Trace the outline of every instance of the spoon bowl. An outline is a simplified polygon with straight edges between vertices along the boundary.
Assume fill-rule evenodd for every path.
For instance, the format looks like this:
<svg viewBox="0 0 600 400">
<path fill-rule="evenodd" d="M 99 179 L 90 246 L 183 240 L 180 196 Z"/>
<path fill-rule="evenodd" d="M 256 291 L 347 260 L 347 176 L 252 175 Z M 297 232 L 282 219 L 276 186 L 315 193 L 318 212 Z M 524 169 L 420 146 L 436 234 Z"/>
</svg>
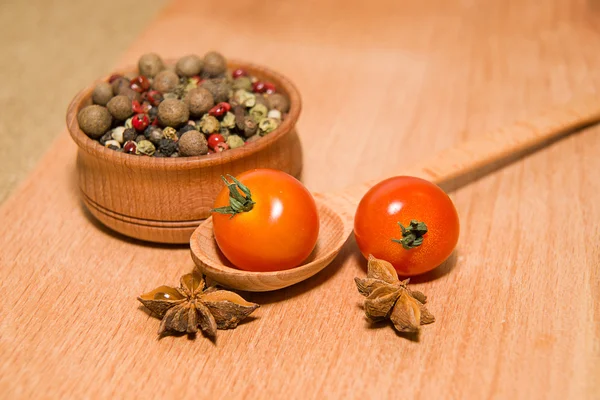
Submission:
<svg viewBox="0 0 600 400">
<path fill-rule="evenodd" d="M 322 201 L 317 200 L 317 204 L 320 221 L 320 233 L 314 250 L 301 266 L 285 270 L 268 272 L 254 272 L 237 269 L 230 263 L 220 251 L 214 238 L 212 217 L 205 220 L 193 233 L 190 240 L 191 254 L 195 263 L 206 276 L 228 287 L 248 291 L 268 291 L 280 289 L 294 284 L 309 278 L 323 269 L 337 256 L 347 238 L 345 234 L 345 223 L 341 216 Z"/>
<path fill-rule="evenodd" d="M 518 122 L 508 127 L 435 154 L 426 162 L 405 170 L 402 174 L 426 179 L 443 187 L 477 174 L 489 172 L 491 167 L 515 160 L 515 156 L 522 156 L 531 152 L 578 129 L 600 121 L 600 100 L 594 97 L 576 100 L 557 108 L 551 109 L 536 117 L 523 122 Z M 213 233 L 212 217 L 205 220 L 192 234 L 190 242 L 192 258 L 201 272 L 222 285 L 239 290 L 260 292 L 280 289 L 302 281 L 316 274 L 333 261 L 352 232 L 354 212 L 360 199 L 378 181 L 374 181 L 332 193 L 314 194 L 320 217 L 320 231 L 316 246 L 309 258 L 301 265 L 292 269 L 270 272 L 251 272 L 238 269 L 231 265 L 218 248 Z"/>
</svg>

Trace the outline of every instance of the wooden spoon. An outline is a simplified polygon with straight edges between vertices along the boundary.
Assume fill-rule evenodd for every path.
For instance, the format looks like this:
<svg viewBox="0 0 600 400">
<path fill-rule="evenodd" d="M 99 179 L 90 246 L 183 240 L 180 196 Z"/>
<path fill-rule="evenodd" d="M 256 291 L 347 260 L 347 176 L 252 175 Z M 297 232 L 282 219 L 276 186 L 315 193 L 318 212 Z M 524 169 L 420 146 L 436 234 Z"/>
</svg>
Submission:
<svg viewBox="0 0 600 400">
<path fill-rule="evenodd" d="M 427 162 L 403 170 L 399 175 L 417 176 L 432 181 L 446 190 L 450 190 L 518 158 L 534 151 L 578 129 L 600 121 L 600 98 L 583 98 L 548 111 L 532 119 L 514 124 L 477 139 L 471 140 L 433 155 Z M 336 192 L 313 194 L 318 206 L 320 218 L 320 234 L 315 249 L 303 265 L 287 270 L 268 272 L 250 272 L 234 268 L 219 250 L 213 235 L 212 218 L 208 218 L 195 230 L 190 239 L 192 259 L 204 274 L 223 285 L 236 289 L 248 291 L 269 291 L 283 288 L 304 280 L 316 274 L 333 261 L 352 232 L 355 210 L 361 198 L 377 181 L 372 181 Z"/>
</svg>

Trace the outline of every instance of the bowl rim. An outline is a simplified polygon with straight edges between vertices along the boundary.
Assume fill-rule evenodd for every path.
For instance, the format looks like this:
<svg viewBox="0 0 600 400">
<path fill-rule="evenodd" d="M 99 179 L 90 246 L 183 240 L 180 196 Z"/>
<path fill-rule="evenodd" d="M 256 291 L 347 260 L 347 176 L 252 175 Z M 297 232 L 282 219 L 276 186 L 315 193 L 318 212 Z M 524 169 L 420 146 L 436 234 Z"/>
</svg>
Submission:
<svg viewBox="0 0 600 400">
<path fill-rule="evenodd" d="M 260 151 L 268 147 L 284 135 L 292 131 L 299 117 L 302 108 L 300 94 L 295 85 L 285 76 L 264 66 L 237 60 L 228 60 L 227 64 L 228 70 L 243 68 L 254 74 L 263 75 L 268 79 L 279 82 L 278 84 L 288 96 L 290 103 L 290 110 L 280 126 L 259 140 L 247 144 L 239 148 L 229 150 L 224 152 L 198 156 L 169 158 L 170 157 L 148 157 L 134 156 L 106 148 L 96 141 L 85 134 L 79 127 L 77 116 L 83 102 L 91 97 L 91 93 L 98 83 L 107 81 L 110 76 L 118 73 L 123 74 L 137 71 L 137 66 L 130 66 L 118 69 L 109 75 L 96 80 L 77 94 L 72 100 L 67 108 L 66 121 L 68 130 L 73 140 L 80 149 L 100 159 L 115 162 L 135 168 L 150 168 L 159 167 L 163 169 L 186 169 L 208 167 L 224 164 L 243 158 Z M 165 59 L 165 64 L 174 64 L 177 59 Z"/>
</svg>

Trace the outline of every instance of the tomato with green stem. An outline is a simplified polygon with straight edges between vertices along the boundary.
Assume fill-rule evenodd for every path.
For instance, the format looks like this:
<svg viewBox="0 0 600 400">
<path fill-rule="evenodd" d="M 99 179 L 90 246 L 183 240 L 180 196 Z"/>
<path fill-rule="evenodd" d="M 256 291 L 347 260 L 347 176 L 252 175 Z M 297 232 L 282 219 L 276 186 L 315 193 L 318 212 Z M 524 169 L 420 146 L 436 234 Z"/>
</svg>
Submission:
<svg viewBox="0 0 600 400">
<path fill-rule="evenodd" d="M 458 215 L 452 201 L 443 190 L 431 182 L 416 177 L 400 176 L 382 181 L 370 189 L 360 201 L 355 217 L 354 230 L 356 241 L 363 255 L 367 258 L 371 253 L 374 257 L 391 262 L 399 275 L 406 276 L 418 275 L 434 269 L 445 261 L 451 254 L 456 246 L 459 235 L 459 222 Z"/>
<path fill-rule="evenodd" d="M 283 172 L 269 169 L 256 169 L 242 173 L 236 178 L 231 176 L 223 177 L 226 187 L 218 194 L 212 214 L 215 239 L 221 251 L 232 264 L 241 269 L 249 271 L 273 271 L 289 269 L 300 265 L 311 253 L 317 241 L 319 229 L 319 219 L 316 204 L 310 192 L 295 178 Z"/>
</svg>

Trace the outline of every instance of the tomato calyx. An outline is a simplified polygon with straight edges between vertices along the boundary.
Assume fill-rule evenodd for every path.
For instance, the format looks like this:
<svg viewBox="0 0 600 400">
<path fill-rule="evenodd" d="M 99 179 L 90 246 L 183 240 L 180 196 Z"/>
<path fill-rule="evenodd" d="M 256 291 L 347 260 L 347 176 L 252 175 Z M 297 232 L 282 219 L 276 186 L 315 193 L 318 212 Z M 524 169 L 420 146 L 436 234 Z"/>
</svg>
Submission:
<svg viewBox="0 0 600 400">
<path fill-rule="evenodd" d="M 229 182 L 225 176 L 221 176 L 222 179 L 228 187 L 230 205 L 228 206 L 211 209 L 211 212 L 214 212 L 224 214 L 231 214 L 231 218 L 232 218 L 239 213 L 251 211 L 255 203 L 252 199 L 250 190 L 243 184 L 233 176 L 227 175 L 233 182 Z"/>
<path fill-rule="evenodd" d="M 417 220 L 411 220 L 408 226 L 404 227 L 401 222 L 398 222 L 402 233 L 402 239 L 392 239 L 392 241 L 401 244 L 404 249 L 409 250 L 419 246 L 423 243 L 424 237 L 428 230 L 428 229 L 425 223 Z"/>
</svg>

